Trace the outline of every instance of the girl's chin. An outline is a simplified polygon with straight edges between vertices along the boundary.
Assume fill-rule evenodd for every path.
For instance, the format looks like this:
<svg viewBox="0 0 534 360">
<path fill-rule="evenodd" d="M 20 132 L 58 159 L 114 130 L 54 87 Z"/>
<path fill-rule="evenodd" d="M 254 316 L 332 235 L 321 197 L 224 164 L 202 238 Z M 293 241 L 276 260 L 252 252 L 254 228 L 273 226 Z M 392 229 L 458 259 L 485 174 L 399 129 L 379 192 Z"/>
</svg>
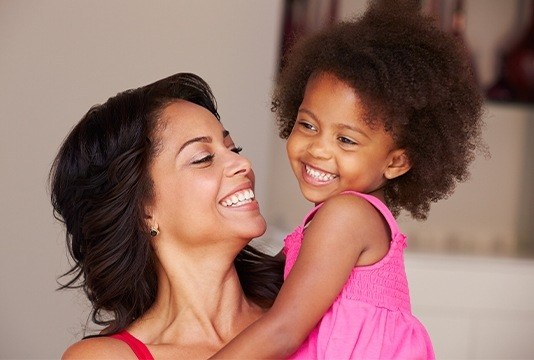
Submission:
<svg viewBox="0 0 534 360">
<path fill-rule="evenodd" d="M 316 205 L 318 205 L 324 202 L 325 200 L 326 202 L 326 199 L 320 198 L 307 198 L 307 202 L 308 201 L 313 204 Z"/>
<path fill-rule="evenodd" d="M 324 202 L 328 197 L 328 195 L 327 194 L 319 193 L 316 191 L 310 191 L 307 189 L 301 189 L 303 195 L 306 200 L 312 203 L 316 204 Z"/>
</svg>

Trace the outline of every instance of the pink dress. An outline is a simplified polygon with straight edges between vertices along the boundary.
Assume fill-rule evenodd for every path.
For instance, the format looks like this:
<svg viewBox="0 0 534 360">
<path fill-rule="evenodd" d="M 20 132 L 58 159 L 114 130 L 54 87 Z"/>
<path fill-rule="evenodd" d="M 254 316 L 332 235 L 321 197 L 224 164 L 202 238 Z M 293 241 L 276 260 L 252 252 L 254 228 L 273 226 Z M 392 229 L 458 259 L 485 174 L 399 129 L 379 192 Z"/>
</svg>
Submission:
<svg viewBox="0 0 534 360">
<path fill-rule="evenodd" d="M 380 211 L 390 226 L 392 238 L 389 251 L 383 259 L 373 265 L 354 268 L 342 290 L 332 305 L 298 350 L 292 355 L 291 359 L 435 359 L 430 338 L 424 326 L 412 315 L 407 280 L 404 267 L 403 253 L 406 246 L 406 237 L 401 233 L 393 216 L 387 207 L 374 196 L 352 192 L 346 192 L 366 199 Z M 304 228 L 322 204 L 320 204 L 309 212 L 301 225 L 285 238 L 286 263 L 283 278 L 287 277 L 297 258 L 303 238 Z"/>
</svg>

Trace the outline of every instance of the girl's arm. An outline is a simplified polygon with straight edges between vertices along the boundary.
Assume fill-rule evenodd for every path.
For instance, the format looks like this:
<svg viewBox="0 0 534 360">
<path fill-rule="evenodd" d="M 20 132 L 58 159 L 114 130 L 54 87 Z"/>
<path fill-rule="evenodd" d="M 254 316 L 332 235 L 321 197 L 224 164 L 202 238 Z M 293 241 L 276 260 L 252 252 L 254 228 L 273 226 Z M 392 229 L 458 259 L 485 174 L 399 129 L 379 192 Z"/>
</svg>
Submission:
<svg viewBox="0 0 534 360">
<path fill-rule="evenodd" d="M 339 195 L 327 201 L 317 213 L 305 232 L 305 236 L 297 260 L 271 309 L 261 318 L 247 328 L 211 358 L 213 359 L 230 358 L 282 358 L 290 356 L 306 338 L 337 297 L 361 254 L 366 252 L 371 239 L 384 234 L 384 226 L 382 218 L 370 203 L 360 198 L 348 195 Z M 377 261 L 387 252 L 387 246 L 385 251 Z"/>
</svg>

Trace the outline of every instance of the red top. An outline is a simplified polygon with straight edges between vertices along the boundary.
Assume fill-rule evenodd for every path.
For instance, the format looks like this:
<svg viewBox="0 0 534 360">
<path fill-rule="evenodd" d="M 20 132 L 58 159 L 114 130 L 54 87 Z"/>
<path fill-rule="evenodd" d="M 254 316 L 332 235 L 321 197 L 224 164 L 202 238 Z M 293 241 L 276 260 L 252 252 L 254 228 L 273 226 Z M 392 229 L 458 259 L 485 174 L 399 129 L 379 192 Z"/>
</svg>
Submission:
<svg viewBox="0 0 534 360">
<path fill-rule="evenodd" d="M 139 340 L 133 336 L 128 332 L 124 330 L 116 334 L 109 336 L 122 341 L 126 343 L 130 347 L 137 357 L 138 359 L 143 360 L 154 360 L 152 355 L 144 343 Z"/>
</svg>

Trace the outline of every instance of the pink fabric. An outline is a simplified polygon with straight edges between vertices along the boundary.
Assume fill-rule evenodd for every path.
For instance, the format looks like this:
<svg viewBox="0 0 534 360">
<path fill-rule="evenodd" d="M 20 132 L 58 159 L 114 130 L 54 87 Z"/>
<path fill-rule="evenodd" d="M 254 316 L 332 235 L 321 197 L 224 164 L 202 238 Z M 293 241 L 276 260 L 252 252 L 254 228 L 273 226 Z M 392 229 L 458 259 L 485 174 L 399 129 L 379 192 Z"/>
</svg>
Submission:
<svg viewBox="0 0 534 360">
<path fill-rule="evenodd" d="M 293 359 L 436 359 L 428 333 L 424 327 L 412 314 L 407 280 L 404 267 L 403 251 L 406 246 L 406 238 L 399 230 L 397 223 L 390 211 L 380 200 L 372 196 L 351 191 L 347 193 L 364 198 L 380 211 L 390 226 L 392 238 L 389 251 L 385 257 L 373 265 L 354 268 L 347 282 L 333 304 L 297 351 L 290 357 Z M 284 278 L 287 277 L 297 258 L 301 245 L 305 226 L 322 204 L 318 204 L 305 218 L 301 225 L 286 237 L 284 251 L 286 255 Z"/>
<path fill-rule="evenodd" d="M 144 343 L 139 340 L 133 336 L 125 330 L 113 335 L 110 335 L 110 337 L 120 340 L 126 343 L 132 350 L 136 354 L 137 359 L 144 360 L 154 360 L 152 355 Z"/>
</svg>

